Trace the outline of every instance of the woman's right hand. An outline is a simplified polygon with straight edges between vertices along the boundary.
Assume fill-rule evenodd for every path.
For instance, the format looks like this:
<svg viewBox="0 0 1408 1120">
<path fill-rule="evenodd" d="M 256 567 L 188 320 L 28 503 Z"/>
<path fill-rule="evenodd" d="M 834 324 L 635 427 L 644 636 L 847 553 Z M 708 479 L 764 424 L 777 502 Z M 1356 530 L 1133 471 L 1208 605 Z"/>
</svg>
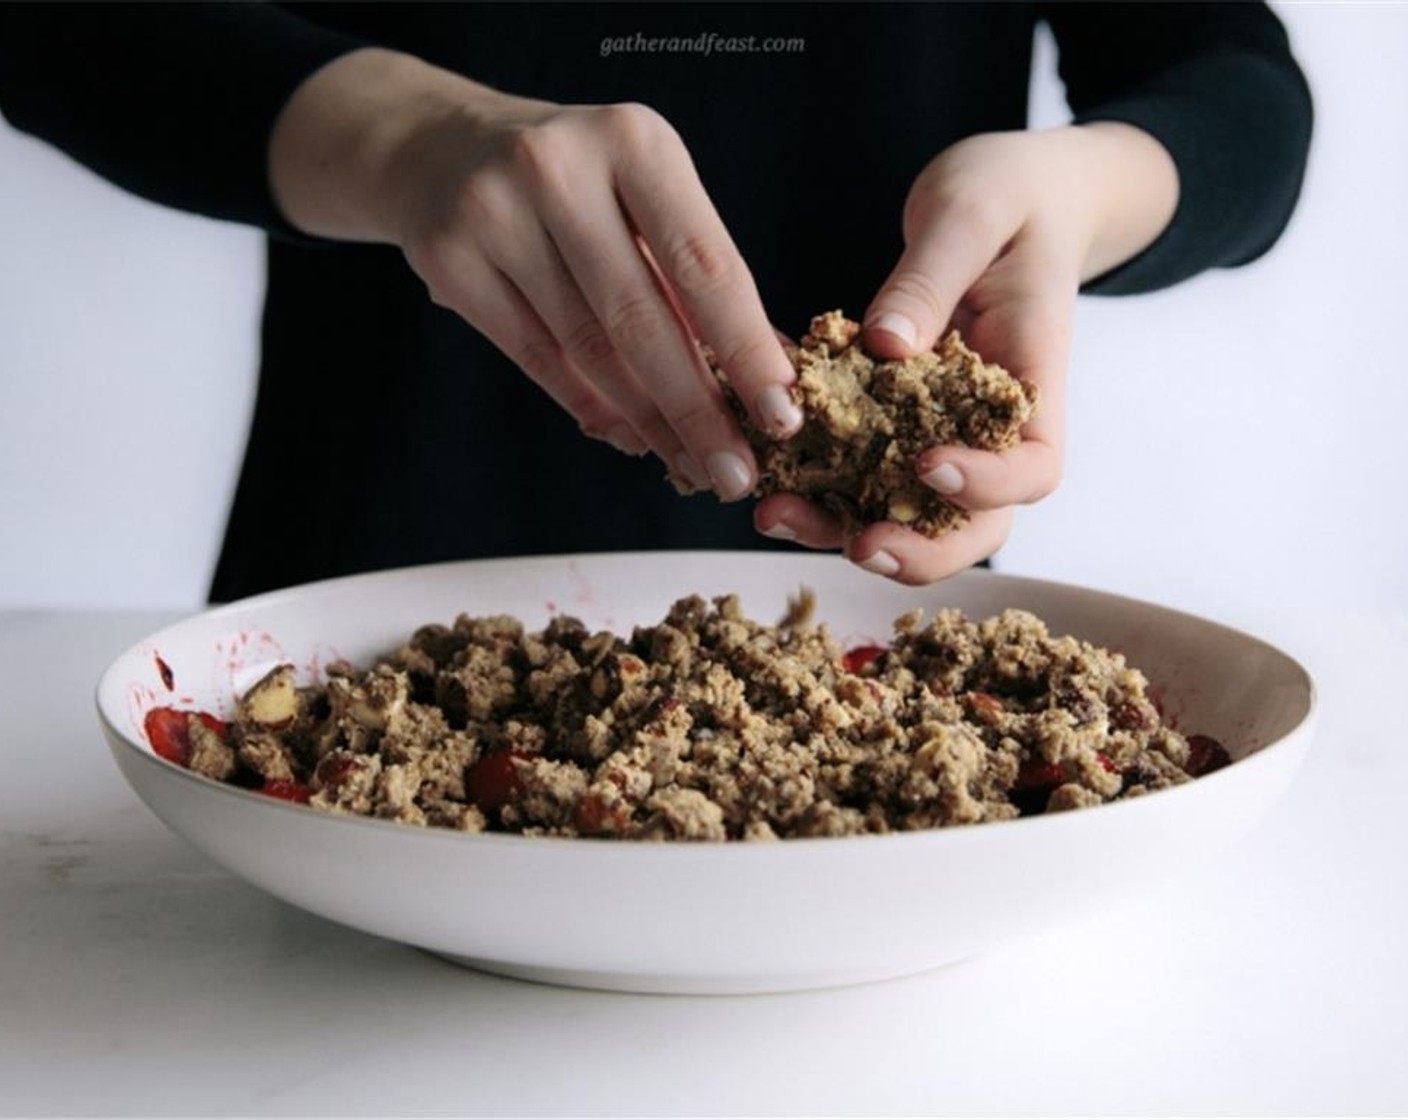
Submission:
<svg viewBox="0 0 1408 1120">
<path fill-rule="evenodd" d="M 752 276 L 713 207 L 680 137 L 663 117 L 642 105 L 566 106 L 507 95 L 395 52 L 367 49 L 341 57 L 304 81 L 284 109 L 270 141 L 270 174 L 276 198 L 291 222 L 310 234 L 341 239 L 389 241 L 399 245 L 436 303 L 451 309 L 488 337 L 575 418 L 584 432 L 630 453 L 655 452 L 673 473 L 728 500 L 744 497 L 754 486 L 757 464 L 698 348 L 708 345 L 760 429 L 778 438 L 795 433 L 803 417 L 786 390 L 796 376 L 763 310 Z"/>
</svg>

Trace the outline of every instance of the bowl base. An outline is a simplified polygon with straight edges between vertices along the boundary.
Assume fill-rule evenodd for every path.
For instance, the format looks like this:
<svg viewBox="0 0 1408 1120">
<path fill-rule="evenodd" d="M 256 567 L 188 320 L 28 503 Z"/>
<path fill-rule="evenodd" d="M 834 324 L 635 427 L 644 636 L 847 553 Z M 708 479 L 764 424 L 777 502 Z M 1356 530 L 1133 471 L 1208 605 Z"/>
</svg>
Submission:
<svg viewBox="0 0 1408 1120">
<path fill-rule="evenodd" d="M 814 973 L 782 975 L 663 975 L 550 968 L 477 958 L 433 950 L 426 951 L 455 965 L 491 974 L 553 986 L 628 993 L 666 995 L 748 995 L 781 993 L 844 987 L 899 978 L 953 966 L 969 958 L 965 957 L 898 968 L 846 969 Z"/>
</svg>

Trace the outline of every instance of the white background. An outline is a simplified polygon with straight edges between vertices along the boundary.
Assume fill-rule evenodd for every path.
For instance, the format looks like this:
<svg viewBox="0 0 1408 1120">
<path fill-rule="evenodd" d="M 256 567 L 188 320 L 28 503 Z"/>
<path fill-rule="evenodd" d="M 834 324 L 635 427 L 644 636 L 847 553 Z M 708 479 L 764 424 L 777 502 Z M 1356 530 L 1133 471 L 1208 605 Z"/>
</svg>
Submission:
<svg viewBox="0 0 1408 1120">
<path fill-rule="evenodd" d="M 1408 457 L 1400 431 L 1408 406 L 1401 339 L 1408 311 L 1403 269 L 1408 252 L 1408 138 L 1401 121 L 1408 98 L 1408 5 L 1279 5 L 1316 96 L 1316 134 L 1304 199 L 1289 231 L 1270 256 L 1245 269 L 1208 275 L 1172 291 L 1134 299 L 1081 301 L 1073 359 L 1068 467 L 1062 490 L 1021 517 L 999 566 L 1130 593 L 1219 615 L 1268 616 L 1306 602 L 1408 609 L 1408 524 L 1401 509 Z M 197 606 L 202 602 L 233 485 L 252 399 L 263 266 L 259 234 L 163 210 L 121 193 L 41 144 L 0 124 L 0 606 Z M 1054 124 L 1065 111 L 1044 49 L 1043 75 L 1034 93 L 1035 120 Z"/>
</svg>

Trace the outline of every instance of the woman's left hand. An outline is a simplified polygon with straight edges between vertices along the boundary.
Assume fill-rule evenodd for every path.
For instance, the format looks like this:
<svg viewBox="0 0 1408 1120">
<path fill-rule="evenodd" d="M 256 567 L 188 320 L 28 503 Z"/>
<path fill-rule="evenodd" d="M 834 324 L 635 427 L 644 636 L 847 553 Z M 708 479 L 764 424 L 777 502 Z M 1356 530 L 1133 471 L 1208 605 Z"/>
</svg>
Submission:
<svg viewBox="0 0 1408 1120">
<path fill-rule="evenodd" d="M 1039 406 L 1018 447 L 992 453 L 957 445 L 929 449 L 914 464 L 920 479 L 971 514 L 966 526 L 934 540 L 892 522 L 873 523 L 848 541 L 835 518 L 795 494 L 775 494 L 758 505 L 754 523 L 763 533 L 823 549 L 843 547 L 849 558 L 866 569 L 908 584 L 928 584 L 970 566 L 997 551 L 1011 530 L 1014 507 L 1049 495 L 1060 481 L 1065 439 L 1065 382 L 1075 296 L 1081 283 L 1133 257 L 1153 241 L 1172 218 L 1179 188 L 1172 160 L 1156 140 L 1130 125 L 1104 122 L 1040 132 L 984 134 L 955 144 L 929 164 L 913 186 L 902 217 L 906 250 L 863 318 L 863 344 L 877 356 L 900 359 L 932 347 L 952 325 L 978 353 L 1037 386 Z"/>
</svg>

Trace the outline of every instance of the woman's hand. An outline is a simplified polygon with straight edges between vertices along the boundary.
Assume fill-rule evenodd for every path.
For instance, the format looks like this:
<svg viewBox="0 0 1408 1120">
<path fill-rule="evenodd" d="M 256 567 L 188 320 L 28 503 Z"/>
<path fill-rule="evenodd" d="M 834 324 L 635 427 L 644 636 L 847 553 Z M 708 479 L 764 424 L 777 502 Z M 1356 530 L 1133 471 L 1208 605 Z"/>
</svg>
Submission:
<svg viewBox="0 0 1408 1120">
<path fill-rule="evenodd" d="M 641 105 L 567 106 L 513 97 L 393 52 L 368 49 L 342 57 L 309 78 L 293 95 L 271 137 L 270 164 L 274 192 L 290 221 L 311 234 L 348 239 L 389 241 L 400 246 L 435 302 L 456 312 L 493 341 L 590 434 L 632 454 L 656 452 L 672 472 L 729 500 L 745 496 L 756 480 L 755 460 L 694 340 L 710 346 L 761 430 L 780 437 L 796 431 L 803 417 L 786 390 L 796 376 L 761 306 L 753 279 L 705 192 L 680 137 L 662 117 Z"/>
<path fill-rule="evenodd" d="M 951 324 L 979 354 L 1038 386 L 1038 409 L 1019 446 L 1000 453 L 955 446 L 935 448 L 921 455 L 914 468 L 924 482 L 971 513 L 966 527 L 934 541 L 889 521 L 870 526 L 848 542 L 831 516 L 795 495 L 775 495 L 760 503 L 754 519 L 759 531 L 819 548 L 844 547 L 851 560 L 870 570 L 911 585 L 937 581 L 990 555 L 1005 541 L 1012 525 L 1014 505 L 1039 500 L 1059 484 L 1064 446 L 1065 378 L 1074 301 L 1079 284 L 1134 256 L 1156 238 L 1174 214 L 1178 186 L 1172 159 L 1152 137 L 1126 124 L 1102 123 L 1047 131 L 982 135 L 960 142 L 932 161 L 915 182 L 902 216 L 906 250 L 864 317 L 864 343 L 875 354 L 898 359 L 932 347 Z"/>
</svg>

